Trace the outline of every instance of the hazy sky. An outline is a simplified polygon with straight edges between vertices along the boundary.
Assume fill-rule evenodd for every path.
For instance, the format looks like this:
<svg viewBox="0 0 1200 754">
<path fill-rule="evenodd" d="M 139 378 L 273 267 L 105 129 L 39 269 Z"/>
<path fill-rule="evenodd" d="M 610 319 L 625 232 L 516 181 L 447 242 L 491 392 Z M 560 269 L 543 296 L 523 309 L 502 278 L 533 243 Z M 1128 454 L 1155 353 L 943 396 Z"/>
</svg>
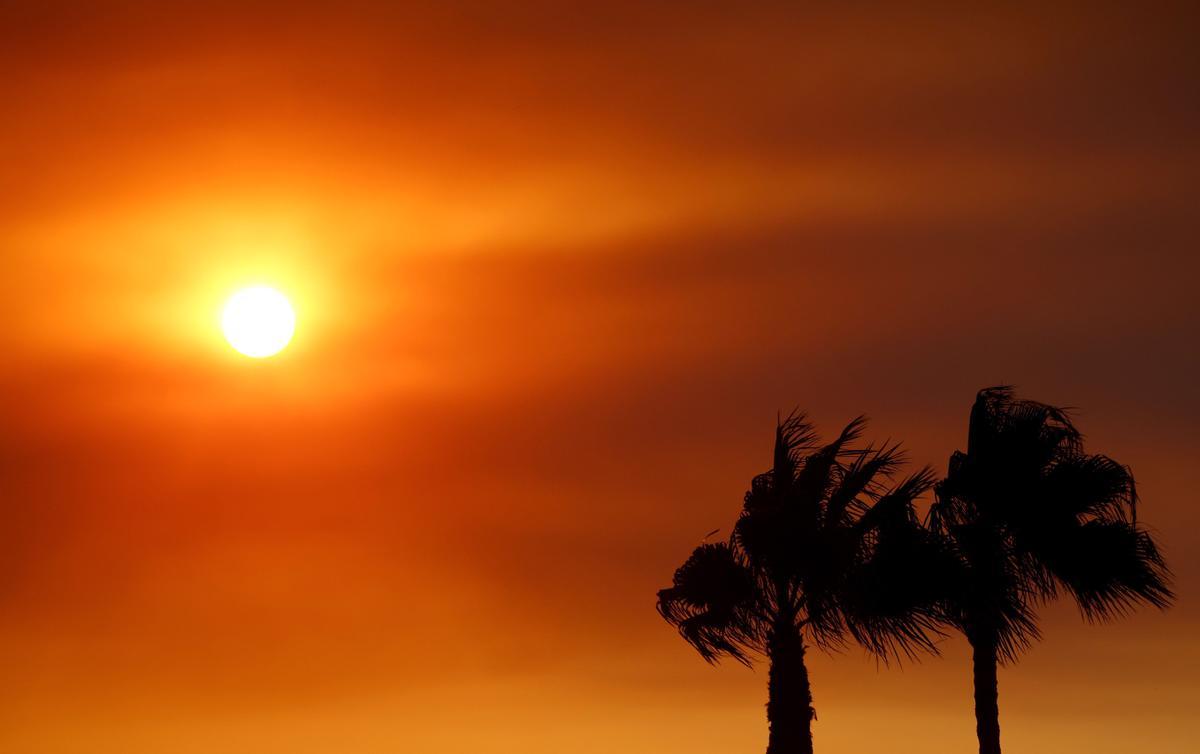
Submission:
<svg viewBox="0 0 1200 754">
<path fill-rule="evenodd" d="M 654 612 L 654 593 L 706 532 L 731 525 L 750 477 L 767 467 L 775 412 L 800 405 L 828 432 L 861 411 L 873 417 L 872 436 L 905 440 L 914 461 L 944 469 L 978 387 L 1013 382 L 1026 397 L 1073 405 L 1091 446 L 1133 466 L 1144 499 L 1138 513 L 1158 534 L 1177 575 L 1178 606 L 1090 628 L 1065 604 L 1045 611 L 1045 641 L 1000 677 L 1004 742 L 1021 753 L 1190 752 L 1199 738 L 1200 522 L 1196 498 L 1200 241 L 1200 15 L 1187 5 L 871 6 L 865 3 L 495 4 L 6 2 L 0 1 L 0 660 L 0 747 L 8 754 L 562 754 L 729 754 L 765 746 L 765 670 L 707 667 Z M 812 658 L 818 751 L 950 754 L 975 747 L 969 661 L 957 637 L 937 660 L 883 670 L 859 651 Z M 227 348 L 216 325 L 223 297 L 247 283 L 272 283 L 290 294 L 300 317 L 295 343 L 275 360 L 249 361 Z"/>
</svg>

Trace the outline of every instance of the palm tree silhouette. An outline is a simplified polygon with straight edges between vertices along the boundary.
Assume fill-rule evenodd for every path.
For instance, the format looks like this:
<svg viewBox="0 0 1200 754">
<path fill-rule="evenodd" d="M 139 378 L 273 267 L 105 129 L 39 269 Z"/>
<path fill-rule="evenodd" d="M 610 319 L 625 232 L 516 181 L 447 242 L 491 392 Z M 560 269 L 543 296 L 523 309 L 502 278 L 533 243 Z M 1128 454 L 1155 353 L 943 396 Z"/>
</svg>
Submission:
<svg viewBox="0 0 1200 754">
<path fill-rule="evenodd" d="M 810 645 L 829 651 L 844 646 L 848 636 L 882 658 L 934 650 L 936 580 L 921 571 L 938 565 L 935 536 L 920 526 L 912 502 L 933 485 L 933 473 L 926 468 L 893 484 L 902 456 L 896 444 L 853 448 L 866 424 L 862 417 L 850 422 L 833 442 L 822 445 L 804 416 L 795 414 L 777 424 L 773 469 L 754 478 L 740 516 L 727 543 L 701 544 L 675 573 L 672 586 L 658 592 L 658 610 L 709 663 L 728 656 L 746 665 L 764 655 L 769 663 L 767 716 L 769 725 L 768 754 L 812 754 L 811 721 L 815 719 L 804 653 Z"/>
<path fill-rule="evenodd" d="M 1125 613 L 1141 603 L 1163 608 L 1174 598 L 1168 586 L 1170 573 L 1151 536 L 1136 524 L 1136 487 L 1130 469 L 1105 456 L 1084 453 L 1082 437 L 1065 409 L 1015 398 L 1009 386 L 980 390 L 970 414 L 967 451 L 952 454 L 946 479 L 938 484 L 928 520 L 933 530 L 943 536 L 951 559 L 943 571 L 950 596 L 944 619 L 964 633 L 973 650 L 975 709 L 980 754 L 1000 754 L 997 664 L 1011 662 L 1038 637 L 1035 606 L 1064 590 L 1073 597 L 1088 621 L 1101 621 Z"/>
</svg>

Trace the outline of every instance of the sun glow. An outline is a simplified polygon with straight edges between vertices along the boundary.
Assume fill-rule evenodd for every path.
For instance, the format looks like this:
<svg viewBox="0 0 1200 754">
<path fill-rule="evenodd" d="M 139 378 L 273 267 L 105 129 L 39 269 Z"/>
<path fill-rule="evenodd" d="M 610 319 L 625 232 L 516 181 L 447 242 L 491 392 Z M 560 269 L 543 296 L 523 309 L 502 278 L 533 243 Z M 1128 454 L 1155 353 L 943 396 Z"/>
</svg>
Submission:
<svg viewBox="0 0 1200 754">
<path fill-rule="evenodd" d="M 233 348 L 244 355 L 255 358 L 269 357 L 281 351 L 291 341 L 295 327 L 295 313 L 288 299 L 276 289 L 265 286 L 255 286 L 240 290 L 230 297 L 223 310 L 221 321 L 222 330 L 226 339 Z"/>
</svg>

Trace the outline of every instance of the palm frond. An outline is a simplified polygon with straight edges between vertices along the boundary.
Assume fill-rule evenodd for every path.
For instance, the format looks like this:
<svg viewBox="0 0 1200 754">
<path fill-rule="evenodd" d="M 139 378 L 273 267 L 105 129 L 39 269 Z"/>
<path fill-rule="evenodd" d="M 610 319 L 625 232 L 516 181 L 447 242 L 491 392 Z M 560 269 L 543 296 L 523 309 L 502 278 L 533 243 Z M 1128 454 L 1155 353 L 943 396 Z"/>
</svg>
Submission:
<svg viewBox="0 0 1200 754">
<path fill-rule="evenodd" d="M 796 494 L 799 503 L 814 508 L 822 502 L 835 478 L 834 471 L 840 459 L 849 451 L 850 445 L 860 437 L 865 428 L 867 421 L 866 417 L 860 415 L 847 424 L 833 441 L 808 453 L 800 463 L 795 482 Z"/>
<path fill-rule="evenodd" d="M 658 591 L 657 609 L 664 619 L 677 627 L 684 639 L 696 649 L 710 664 L 727 655 L 744 664 L 749 664 L 751 655 L 761 644 L 761 632 L 756 623 L 756 590 L 753 576 L 728 544 L 701 544 L 675 573 L 672 587 Z"/>
<path fill-rule="evenodd" d="M 1081 610 L 1090 622 L 1126 614 L 1139 605 L 1150 605 L 1162 609 L 1171 603 L 1174 596 L 1170 588 L 1171 574 L 1151 535 L 1130 523 L 1119 520 L 1092 520 L 1064 533 L 1058 547 L 1049 554 L 1048 570 L 1075 598 Z"/>
<path fill-rule="evenodd" d="M 1079 518 L 1085 517 L 1119 521 L 1134 521 L 1137 497 L 1134 479 L 1129 468 L 1104 455 L 1071 454 L 1058 459 L 1047 471 L 1040 497 L 1042 505 L 1068 516 Z"/>
<path fill-rule="evenodd" d="M 917 525 L 914 502 L 920 497 L 932 489 L 936 481 L 936 475 L 930 467 L 924 467 L 917 472 L 907 477 L 893 488 L 881 494 L 877 501 L 860 517 L 856 525 L 859 530 L 886 527 L 908 527 Z"/>
<path fill-rule="evenodd" d="M 898 444 L 883 446 L 877 449 L 868 447 L 865 452 L 858 454 L 842 472 L 829 496 L 825 517 L 828 525 L 839 525 L 845 522 L 847 513 L 861 514 L 866 506 L 860 503 L 860 496 L 877 496 L 883 485 L 881 481 L 889 478 L 904 463 Z"/>
<path fill-rule="evenodd" d="M 803 456 L 812 449 L 819 439 L 814 427 L 809 421 L 806 414 L 798 410 L 794 410 L 786 416 L 777 421 L 776 434 L 772 472 L 778 488 L 783 488 L 792 482 Z"/>
</svg>

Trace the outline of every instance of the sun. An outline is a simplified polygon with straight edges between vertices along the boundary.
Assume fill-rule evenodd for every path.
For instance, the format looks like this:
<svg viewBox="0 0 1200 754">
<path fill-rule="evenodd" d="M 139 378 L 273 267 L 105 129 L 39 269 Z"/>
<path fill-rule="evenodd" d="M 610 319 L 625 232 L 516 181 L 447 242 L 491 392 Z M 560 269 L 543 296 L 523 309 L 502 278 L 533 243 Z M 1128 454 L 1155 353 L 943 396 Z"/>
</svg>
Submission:
<svg viewBox="0 0 1200 754">
<path fill-rule="evenodd" d="M 295 327 L 295 313 L 288 299 L 276 289 L 266 286 L 254 286 L 239 290 L 230 297 L 224 307 L 221 318 L 221 325 L 225 338 L 234 349 L 247 356 L 255 358 L 269 357 L 280 352 L 291 341 Z"/>
</svg>

